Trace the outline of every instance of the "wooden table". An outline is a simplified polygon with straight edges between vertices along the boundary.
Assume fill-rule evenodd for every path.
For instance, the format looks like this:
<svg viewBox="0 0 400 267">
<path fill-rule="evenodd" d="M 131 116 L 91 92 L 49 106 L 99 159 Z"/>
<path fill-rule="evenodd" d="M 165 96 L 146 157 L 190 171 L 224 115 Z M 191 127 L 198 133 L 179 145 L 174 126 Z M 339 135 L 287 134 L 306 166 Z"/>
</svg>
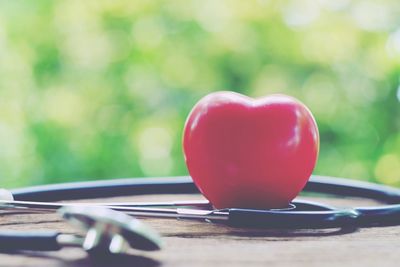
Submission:
<svg viewBox="0 0 400 267">
<path fill-rule="evenodd" d="M 144 252 L 132 251 L 132 255 L 97 262 L 88 258 L 83 250 L 76 248 L 66 248 L 58 252 L 36 252 L 8 254 L 0 254 L 0 266 L 153 266 L 299 266 L 400 266 L 400 227 L 390 227 L 359 229 L 352 231 L 330 230 L 307 230 L 295 231 L 273 230 L 239 229 L 202 222 L 182 221 L 171 219 L 142 219 L 148 224 L 161 233 L 165 242 L 165 248 L 158 252 Z M 76 229 L 65 223 L 55 214 L 24 214 L 8 215 L 0 214 L 0 230 L 8 229 L 19 230 L 57 230 L 68 233 L 76 233 Z M 107 199 L 118 201 L 142 201 L 147 200 L 154 201 L 184 199 L 200 199 L 197 195 L 178 196 L 164 195 L 158 196 L 154 195 Z M 360 204 L 370 204 L 357 199 L 334 199 L 327 201 L 325 198 L 325 202 L 342 206 Z"/>
</svg>

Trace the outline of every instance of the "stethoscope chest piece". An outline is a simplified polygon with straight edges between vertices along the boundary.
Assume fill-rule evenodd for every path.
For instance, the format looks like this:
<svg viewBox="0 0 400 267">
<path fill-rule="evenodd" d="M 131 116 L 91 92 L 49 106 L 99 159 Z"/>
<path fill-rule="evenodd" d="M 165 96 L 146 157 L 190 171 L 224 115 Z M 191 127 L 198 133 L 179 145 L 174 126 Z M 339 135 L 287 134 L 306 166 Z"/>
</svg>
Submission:
<svg viewBox="0 0 400 267">
<path fill-rule="evenodd" d="M 157 250 L 161 248 L 161 238 L 156 232 L 136 219 L 121 212 L 98 206 L 85 206 L 67 205 L 57 211 L 66 220 L 72 224 L 79 226 L 85 234 L 79 235 L 49 231 L 30 231 L 32 232 L 5 230 L 0 232 L 0 251 L 57 251 L 65 247 L 81 247 L 92 256 L 103 256 L 126 253 L 131 248 L 148 251 Z"/>
<path fill-rule="evenodd" d="M 111 253 L 115 254 L 120 253 L 125 253 L 130 247 L 135 249 L 148 251 L 159 250 L 162 242 L 160 236 L 150 228 L 142 223 L 138 220 L 126 214 L 106 208 L 89 206 L 67 206 L 58 210 L 64 219 L 75 225 L 80 227 L 87 231 L 86 235 L 81 239 L 82 247 L 90 253 Z"/>
</svg>

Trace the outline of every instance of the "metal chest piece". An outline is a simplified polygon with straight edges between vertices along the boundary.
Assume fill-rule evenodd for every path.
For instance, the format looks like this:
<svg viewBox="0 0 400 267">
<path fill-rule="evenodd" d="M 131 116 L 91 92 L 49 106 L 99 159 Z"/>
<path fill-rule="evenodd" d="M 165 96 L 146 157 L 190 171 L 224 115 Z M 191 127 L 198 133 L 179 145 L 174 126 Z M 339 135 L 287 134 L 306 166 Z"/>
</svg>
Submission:
<svg viewBox="0 0 400 267">
<path fill-rule="evenodd" d="M 84 249 L 91 254 L 114 254 L 125 253 L 130 247 L 135 249 L 148 251 L 159 250 L 161 247 L 161 237 L 153 230 L 136 219 L 126 214 L 109 209 L 100 207 L 80 206 L 67 206 L 58 210 L 64 219 L 68 221 L 72 224 L 82 228 L 87 231 L 86 235 L 79 241 Z"/>
</svg>

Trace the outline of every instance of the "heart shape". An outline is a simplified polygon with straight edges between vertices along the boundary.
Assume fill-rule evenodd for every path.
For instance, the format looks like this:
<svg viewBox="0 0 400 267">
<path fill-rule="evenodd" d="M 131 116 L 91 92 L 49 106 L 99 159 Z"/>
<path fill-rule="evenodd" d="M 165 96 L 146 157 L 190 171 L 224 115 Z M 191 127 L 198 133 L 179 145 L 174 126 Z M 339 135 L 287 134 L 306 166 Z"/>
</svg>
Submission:
<svg viewBox="0 0 400 267">
<path fill-rule="evenodd" d="M 189 115 L 185 124 L 183 140 L 183 147 L 186 164 L 195 184 L 207 199 L 217 208 L 280 208 L 285 207 L 296 197 L 306 184 L 315 166 L 319 150 L 319 133 L 314 117 L 305 105 L 291 97 L 283 95 L 272 95 L 257 99 L 253 99 L 234 92 L 215 92 L 204 97 L 196 104 Z"/>
</svg>

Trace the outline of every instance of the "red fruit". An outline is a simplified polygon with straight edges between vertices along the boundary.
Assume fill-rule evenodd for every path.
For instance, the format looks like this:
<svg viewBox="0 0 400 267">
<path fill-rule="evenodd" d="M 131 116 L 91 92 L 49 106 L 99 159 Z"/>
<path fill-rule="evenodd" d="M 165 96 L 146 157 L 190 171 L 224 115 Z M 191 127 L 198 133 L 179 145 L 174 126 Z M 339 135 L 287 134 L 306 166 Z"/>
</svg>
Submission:
<svg viewBox="0 0 400 267">
<path fill-rule="evenodd" d="M 272 95 L 257 99 L 253 99 L 233 92 L 216 92 L 206 96 L 197 103 L 189 115 L 184 128 L 183 149 L 188 170 L 198 188 L 211 203 L 217 208 L 277 208 L 286 207 L 290 201 L 294 199 L 306 184 L 315 166 L 319 149 L 319 137 L 317 125 L 311 113 L 306 106 L 294 98 L 283 95 Z"/>
</svg>

